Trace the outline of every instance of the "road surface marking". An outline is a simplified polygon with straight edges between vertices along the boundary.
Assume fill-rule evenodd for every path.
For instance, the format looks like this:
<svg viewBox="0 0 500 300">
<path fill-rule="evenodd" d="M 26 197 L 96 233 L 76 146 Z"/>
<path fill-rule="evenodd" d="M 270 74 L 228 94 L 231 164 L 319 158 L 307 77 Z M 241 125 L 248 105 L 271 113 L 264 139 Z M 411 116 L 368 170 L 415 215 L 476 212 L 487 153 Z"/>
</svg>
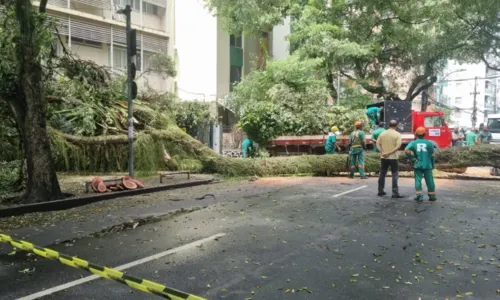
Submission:
<svg viewBox="0 0 500 300">
<path fill-rule="evenodd" d="M 206 242 L 222 237 L 226 235 L 225 233 L 221 233 L 196 241 L 159 253 L 113 268 L 120 271 L 122 271 L 157 259 L 158 259 L 171 254 L 197 247 Z M 29 295 L 18 299 L 19 300 L 31 300 L 40 298 L 72 287 L 92 281 L 101 277 L 96 275 L 92 275 L 70 282 Z"/>
<path fill-rule="evenodd" d="M 353 189 L 337 194 L 332 197 L 335 198 L 354 192 L 362 189 L 363 189 L 367 187 L 365 184 L 364 186 L 363 186 Z"/>
</svg>

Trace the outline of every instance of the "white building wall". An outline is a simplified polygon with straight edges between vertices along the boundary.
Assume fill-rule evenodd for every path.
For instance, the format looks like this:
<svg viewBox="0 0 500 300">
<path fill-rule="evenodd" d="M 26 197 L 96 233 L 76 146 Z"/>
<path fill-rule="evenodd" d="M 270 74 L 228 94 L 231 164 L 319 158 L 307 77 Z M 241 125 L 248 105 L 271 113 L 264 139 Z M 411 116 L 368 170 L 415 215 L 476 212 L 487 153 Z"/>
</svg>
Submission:
<svg viewBox="0 0 500 300">
<path fill-rule="evenodd" d="M 113 65 L 113 55 L 111 50 L 125 47 L 125 17 L 117 13 L 118 5 L 112 6 L 112 1 L 86 0 L 50 0 L 47 7 L 48 13 L 57 23 L 60 33 L 67 42 L 65 46 L 81 59 L 93 61 L 99 65 L 111 67 L 114 73 L 124 75 L 124 69 L 120 69 Z M 137 29 L 137 47 L 145 49 L 137 55 L 143 54 L 143 64 L 146 60 L 144 56 L 150 56 L 154 53 L 163 53 L 174 57 L 173 40 L 170 35 L 169 24 L 173 24 L 174 17 L 173 4 L 174 0 L 143 0 L 141 6 L 145 7 L 147 1 L 148 5 L 155 4 L 157 8 L 157 14 L 141 13 L 139 8 L 132 11 L 132 28 Z M 140 90 L 146 87 L 146 82 L 149 87 L 161 92 L 174 91 L 174 79 L 151 73 L 139 78 L 137 82 Z M 143 72 L 141 65 L 137 65 L 137 77 Z M 120 2 L 118 0 L 114 0 L 114 4 Z M 141 0 L 135 0 L 138 5 Z M 72 36 L 71 42 L 67 36 Z M 35 6 L 40 2 L 34 1 Z"/>
<path fill-rule="evenodd" d="M 290 55 L 289 43 L 287 38 L 291 31 L 290 17 L 284 18 L 283 24 L 280 24 L 274 27 L 272 31 L 272 50 L 273 48 L 272 55 L 273 59 L 277 59 L 279 60 L 284 59 Z"/>
<path fill-rule="evenodd" d="M 466 127 L 468 128 L 472 127 L 472 117 L 474 105 L 474 86 L 476 86 L 476 105 L 477 109 L 476 118 L 476 127 L 485 121 L 485 112 L 486 108 L 485 101 L 485 95 L 493 96 L 490 89 L 486 90 L 486 81 L 485 77 L 489 76 L 486 71 L 486 67 L 484 63 L 472 64 L 459 64 L 451 60 L 448 66 L 443 73 L 446 77 L 444 80 L 442 92 L 439 98 L 443 103 L 453 108 L 452 119 L 454 126 Z M 479 79 L 474 80 L 475 76 Z M 448 76 L 445 74 L 451 74 Z"/>
<path fill-rule="evenodd" d="M 178 70 L 177 81 L 179 97 L 184 100 L 215 100 L 214 96 L 217 92 L 218 63 L 217 58 L 218 38 L 218 31 L 217 20 L 204 6 L 202 0 L 181 0 L 175 2 L 175 40 L 178 57 Z M 229 50 L 229 41 L 226 46 Z M 227 59 L 229 62 L 229 55 Z"/>
</svg>

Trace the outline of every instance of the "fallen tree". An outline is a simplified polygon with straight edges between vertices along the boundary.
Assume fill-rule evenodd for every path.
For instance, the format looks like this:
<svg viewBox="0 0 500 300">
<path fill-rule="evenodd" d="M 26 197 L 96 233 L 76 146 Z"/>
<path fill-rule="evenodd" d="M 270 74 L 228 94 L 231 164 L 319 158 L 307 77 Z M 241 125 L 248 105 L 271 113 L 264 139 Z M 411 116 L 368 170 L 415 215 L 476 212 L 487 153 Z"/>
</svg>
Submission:
<svg viewBox="0 0 500 300">
<path fill-rule="evenodd" d="M 318 176 L 328 176 L 347 171 L 347 154 L 317 156 L 313 155 L 251 159 L 239 159 L 220 156 L 197 140 L 186 134 L 176 126 L 172 126 L 167 129 L 161 130 L 148 130 L 138 134 L 135 143 L 135 147 L 141 149 L 145 147 L 154 151 L 136 151 L 138 161 L 149 160 L 162 160 L 162 149 L 175 152 L 175 148 L 181 149 L 188 154 L 191 160 L 196 160 L 196 171 L 208 173 L 216 173 L 227 176 L 268 176 L 302 174 L 310 174 Z M 500 167 L 500 146 L 492 145 L 484 145 L 480 146 L 444 149 L 436 153 L 436 169 L 443 170 L 457 169 L 478 166 Z M 127 135 L 116 135 L 104 137 L 91 137 L 73 136 L 52 131 L 74 146 L 106 146 L 115 147 L 120 145 L 125 146 L 128 142 Z M 380 159 L 377 153 L 366 153 L 365 165 L 367 172 L 375 172 L 379 170 Z M 400 155 L 400 162 L 401 168 L 407 170 L 411 169 L 404 155 Z M 151 162 L 151 166 L 159 165 Z M 175 159 L 175 154 L 171 156 Z"/>
<path fill-rule="evenodd" d="M 324 155 L 318 156 L 310 155 L 286 157 L 277 157 L 261 159 L 232 159 L 221 157 L 216 158 L 211 161 L 205 161 L 205 169 L 211 172 L 214 172 L 228 176 L 271 176 L 291 174 L 310 174 L 318 176 L 329 176 L 348 171 L 347 164 L 347 154 L 339 154 L 337 155 Z M 444 149 L 439 151 L 436 155 L 436 169 L 445 171 L 446 170 L 458 169 L 476 166 L 481 166 L 500 167 L 500 146 L 488 145 L 481 145 L 483 146 Z M 380 159 L 377 153 L 367 153 L 365 157 L 365 166 L 367 172 L 375 172 L 379 170 L 380 166 Z M 411 170 L 404 155 L 400 155 L 400 170 Z"/>
</svg>

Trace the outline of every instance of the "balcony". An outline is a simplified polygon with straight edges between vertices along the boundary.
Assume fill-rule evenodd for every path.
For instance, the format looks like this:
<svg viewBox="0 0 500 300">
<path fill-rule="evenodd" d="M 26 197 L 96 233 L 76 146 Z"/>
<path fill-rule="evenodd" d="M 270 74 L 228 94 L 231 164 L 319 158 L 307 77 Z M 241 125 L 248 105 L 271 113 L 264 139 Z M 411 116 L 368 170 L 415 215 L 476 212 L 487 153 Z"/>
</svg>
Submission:
<svg viewBox="0 0 500 300">
<path fill-rule="evenodd" d="M 154 30 L 166 32 L 167 24 L 167 10 L 167 1 L 173 1 L 171 0 L 90 0 L 50 0 L 49 5 L 73 11 L 75 15 L 85 18 L 90 18 L 82 14 L 87 14 L 109 20 L 112 20 L 125 23 L 125 17 L 115 12 L 129 4 L 132 8 L 131 19 L 133 25 L 149 28 Z M 57 9 L 52 9 L 57 11 Z"/>
</svg>

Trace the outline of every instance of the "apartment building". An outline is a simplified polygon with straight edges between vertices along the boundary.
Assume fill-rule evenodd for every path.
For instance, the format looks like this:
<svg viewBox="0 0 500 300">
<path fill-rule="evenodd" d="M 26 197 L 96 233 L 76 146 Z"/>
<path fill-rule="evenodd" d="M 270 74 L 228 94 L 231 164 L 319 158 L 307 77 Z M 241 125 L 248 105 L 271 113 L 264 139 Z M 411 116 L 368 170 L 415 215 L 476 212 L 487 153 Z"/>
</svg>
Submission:
<svg viewBox="0 0 500 300">
<path fill-rule="evenodd" d="M 441 76 L 436 85 L 436 100 L 441 103 L 452 108 L 452 126 L 472 127 L 472 119 L 474 114 L 476 117 L 475 127 L 484 122 L 488 114 L 498 113 L 499 103 L 497 103 L 500 95 L 500 73 L 490 69 L 483 63 L 471 64 L 460 64 L 454 61 L 450 61 Z"/>
<path fill-rule="evenodd" d="M 137 49 L 136 64 L 139 88 L 148 86 L 156 90 L 175 92 L 175 78 L 167 78 L 155 73 L 142 74 L 148 69 L 150 58 L 157 53 L 165 53 L 174 58 L 175 54 L 174 42 L 175 38 L 174 0 L 49 0 L 47 7 L 47 12 L 57 23 L 58 32 L 63 38 L 65 46 L 82 59 L 93 61 L 99 65 L 108 66 L 114 72 L 120 74 L 126 74 L 127 60 L 126 43 L 125 16 L 118 13 L 119 9 L 123 8 L 128 4 L 132 9 L 131 18 L 132 28 L 137 30 Z M 34 5 L 39 5 L 35 1 Z"/>
</svg>

